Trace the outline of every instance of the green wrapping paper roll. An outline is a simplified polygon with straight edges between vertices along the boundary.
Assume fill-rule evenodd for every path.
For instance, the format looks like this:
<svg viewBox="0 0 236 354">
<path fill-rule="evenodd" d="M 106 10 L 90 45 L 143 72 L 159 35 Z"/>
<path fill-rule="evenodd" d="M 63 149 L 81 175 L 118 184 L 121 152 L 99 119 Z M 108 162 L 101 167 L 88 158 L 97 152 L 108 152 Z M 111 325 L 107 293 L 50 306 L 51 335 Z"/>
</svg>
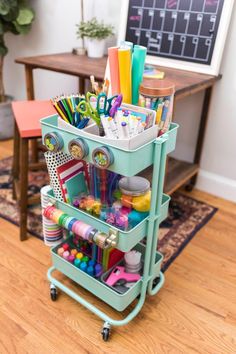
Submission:
<svg viewBox="0 0 236 354">
<path fill-rule="evenodd" d="M 139 86 L 142 81 L 145 63 L 147 48 L 143 46 L 135 45 L 134 47 L 132 61 L 132 104 L 136 105 L 138 104 L 139 96 Z"/>
</svg>

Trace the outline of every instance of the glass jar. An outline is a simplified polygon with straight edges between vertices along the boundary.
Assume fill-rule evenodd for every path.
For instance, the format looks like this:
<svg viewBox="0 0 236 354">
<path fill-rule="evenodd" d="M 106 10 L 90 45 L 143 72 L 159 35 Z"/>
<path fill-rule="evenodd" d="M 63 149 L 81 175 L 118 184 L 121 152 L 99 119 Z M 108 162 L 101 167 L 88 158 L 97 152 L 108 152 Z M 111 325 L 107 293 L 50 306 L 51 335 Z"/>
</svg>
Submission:
<svg viewBox="0 0 236 354">
<path fill-rule="evenodd" d="M 156 123 L 159 127 L 159 131 L 158 136 L 168 131 L 170 123 L 172 119 L 173 106 L 175 87 L 172 82 L 166 79 L 145 78 L 140 85 L 139 90 L 139 106 L 147 108 L 152 109 L 156 111 Z"/>
<path fill-rule="evenodd" d="M 119 188 L 121 193 L 120 197 L 120 201 L 123 206 L 132 209 L 136 210 L 138 212 L 149 212 L 150 208 L 151 194 L 150 186 L 150 182 L 146 179 L 138 176 L 132 177 L 123 177 L 119 182 Z"/>
</svg>

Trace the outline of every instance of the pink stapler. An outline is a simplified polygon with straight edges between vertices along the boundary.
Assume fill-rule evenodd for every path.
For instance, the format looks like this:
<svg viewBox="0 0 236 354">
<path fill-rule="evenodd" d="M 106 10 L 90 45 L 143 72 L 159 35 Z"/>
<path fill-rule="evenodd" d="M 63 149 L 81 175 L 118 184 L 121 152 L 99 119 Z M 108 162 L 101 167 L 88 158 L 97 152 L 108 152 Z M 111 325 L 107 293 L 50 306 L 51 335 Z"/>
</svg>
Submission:
<svg viewBox="0 0 236 354">
<path fill-rule="evenodd" d="M 109 276 L 106 280 L 106 284 L 110 286 L 119 285 L 123 285 L 127 283 L 134 282 L 138 281 L 141 277 L 140 274 L 134 273 L 126 273 L 125 271 L 125 267 L 121 266 L 116 266 L 113 270 Z"/>
</svg>

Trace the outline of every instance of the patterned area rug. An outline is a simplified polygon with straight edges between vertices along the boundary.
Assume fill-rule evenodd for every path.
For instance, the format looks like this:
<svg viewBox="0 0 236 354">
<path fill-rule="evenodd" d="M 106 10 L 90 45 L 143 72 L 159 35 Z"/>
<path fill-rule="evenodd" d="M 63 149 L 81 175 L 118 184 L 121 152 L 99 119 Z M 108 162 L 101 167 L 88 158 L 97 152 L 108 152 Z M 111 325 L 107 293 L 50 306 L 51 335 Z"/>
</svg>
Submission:
<svg viewBox="0 0 236 354">
<path fill-rule="evenodd" d="M 192 238 L 196 235 L 197 231 L 203 227 L 211 218 L 218 209 L 205 203 L 201 202 L 179 193 L 175 193 L 170 204 L 169 215 L 167 219 L 162 223 L 159 235 L 159 240 L 158 249 L 164 256 L 162 270 L 165 271 L 168 267 L 180 253 Z M 12 198 L 12 185 L 10 175 L 12 161 L 11 157 L 0 161 L 0 216 L 14 224 L 19 225 L 19 215 L 16 203 Z M 41 210 L 40 205 L 29 207 L 28 228 L 29 233 L 43 240 L 41 224 Z M 29 172 L 29 187 L 28 194 L 31 195 L 38 193 L 43 185 L 49 184 L 47 172 Z"/>
</svg>

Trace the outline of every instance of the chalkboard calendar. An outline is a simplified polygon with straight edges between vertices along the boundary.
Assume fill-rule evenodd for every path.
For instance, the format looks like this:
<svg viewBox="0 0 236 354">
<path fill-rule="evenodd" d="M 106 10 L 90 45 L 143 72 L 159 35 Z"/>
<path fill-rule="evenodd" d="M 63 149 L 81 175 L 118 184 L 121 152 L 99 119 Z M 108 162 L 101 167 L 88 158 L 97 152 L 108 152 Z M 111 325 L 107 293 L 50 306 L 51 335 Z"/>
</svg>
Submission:
<svg viewBox="0 0 236 354">
<path fill-rule="evenodd" d="M 214 64 L 213 56 L 217 38 L 222 37 L 222 42 L 220 46 L 218 42 L 218 50 L 223 46 L 229 22 L 230 11 L 233 5 L 231 0 L 127 0 L 126 4 L 125 29 L 123 38 L 134 43 L 146 46 L 148 55 L 151 57 L 165 58 L 180 62 L 182 62 L 182 67 L 186 67 L 191 63 L 201 64 L 199 65 L 190 65 L 190 68 L 199 67 L 202 65 L 206 68 Z M 225 21 L 221 20 L 224 14 Z M 224 30 L 222 34 L 222 25 Z M 123 17 L 125 12 L 122 12 Z"/>
</svg>

